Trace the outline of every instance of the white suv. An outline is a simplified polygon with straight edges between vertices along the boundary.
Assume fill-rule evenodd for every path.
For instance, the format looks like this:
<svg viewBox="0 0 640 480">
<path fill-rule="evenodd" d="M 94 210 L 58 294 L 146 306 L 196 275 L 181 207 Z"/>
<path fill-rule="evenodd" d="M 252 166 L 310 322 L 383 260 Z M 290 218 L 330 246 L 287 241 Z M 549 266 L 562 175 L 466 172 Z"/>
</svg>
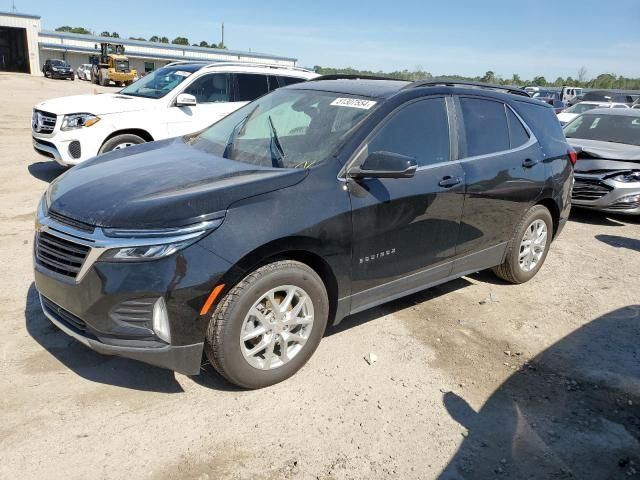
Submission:
<svg viewBox="0 0 640 480">
<path fill-rule="evenodd" d="M 302 69 L 238 63 L 219 63 L 177 62 L 168 65 L 144 77 L 116 93 L 110 94 L 67 96 L 46 101 L 34 106 L 32 121 L 33 145 L 36 151 L 66 166 L 74 165 L 99 154 L 141 143 L 193 133 L 214 123 L 249 102 L 279 87 L 305 81 L 317 77 L 315 73 Z"/>
</svg>

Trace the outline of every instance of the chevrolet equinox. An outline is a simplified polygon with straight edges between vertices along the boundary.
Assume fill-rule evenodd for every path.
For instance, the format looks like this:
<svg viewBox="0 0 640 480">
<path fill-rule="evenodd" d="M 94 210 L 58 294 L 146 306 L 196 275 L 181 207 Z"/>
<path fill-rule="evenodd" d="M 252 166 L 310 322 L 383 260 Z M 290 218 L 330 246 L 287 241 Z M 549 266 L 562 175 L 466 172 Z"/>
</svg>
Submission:
<svg viewBox="0 0 640 480">
<path fill-rule="evenodd" d="M 569 147 L 552 108 L 513 88 L 450 81 L 408 82 L 333 76 L 285 87 L 256 100 L 196 134 L 139 145 L 101 155 L 66 172 L 51 184 L 38 206 L 34 247 L 35 280 L 44 313 L 58 328 L 97 352 L 132 358 L 187 374 L 199 373 L 204 355 L 224 378 L 245 388 L 260 388 L 287 379 L 305 364 L 317 347 L 328 323 L 337 324 L 346 316 L 473 272 L 490 268 L 500 277 L 515 284 L 528 281 L 542 268 L 552 240 L 560 233 L 568 217 L 575 153 Z"/>
</svg>

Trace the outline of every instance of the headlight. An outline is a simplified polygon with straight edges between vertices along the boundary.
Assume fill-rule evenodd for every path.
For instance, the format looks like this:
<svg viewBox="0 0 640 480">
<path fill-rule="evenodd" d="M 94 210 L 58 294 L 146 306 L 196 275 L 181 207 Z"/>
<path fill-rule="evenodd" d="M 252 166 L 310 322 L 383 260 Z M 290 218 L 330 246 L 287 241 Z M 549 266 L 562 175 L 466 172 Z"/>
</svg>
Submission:
<svg viewBox="0 0 640 480">
<path fill-rule="evenodd" d="M 53 72 L 54 71 L 58 71 L 58 68 L 56 67 L 52 67 Z"/>
<path fill-rule="evenodd" d="M 616 181 L 626 183 L 636 182 L 640 182 L 640 171 L 636 171 L 636 172 L 625 173 L 623 174 L 619 174 L 613 177 L 610 177 L 610 179 Z"/>
<path fill-rule="evenodd" d="M 123 245 L 117 248 L 112 248 L 104 252 L 99 260 L 108 262 L 131 261 L 146 261 L 155 260 L 167 257 L 189 246 L 220 226 L 225 218 L 218 218 L 189 226 L 165 229 L 135 230 L 104 229 L 104 234 L 108 237 L 120 239 Z"/>
<path fill-rule="evenodd" d="M 80 113 L 76 114 L 65 115 L 62 122 L 61 130 L 66 131 L 83 127 L 89 127 L 100 121 L 100 117 L 87 113 Z"/>
<path fill-rule="evenodd" d="M 185 241 L 160 245 L 151 245 L 135 247 L 129 247 L 109 250 L 102 255 L 100 261 L 140 261 L 155 260 L 169 256 L 184 248 L 196 240 Z"/>
</svg>

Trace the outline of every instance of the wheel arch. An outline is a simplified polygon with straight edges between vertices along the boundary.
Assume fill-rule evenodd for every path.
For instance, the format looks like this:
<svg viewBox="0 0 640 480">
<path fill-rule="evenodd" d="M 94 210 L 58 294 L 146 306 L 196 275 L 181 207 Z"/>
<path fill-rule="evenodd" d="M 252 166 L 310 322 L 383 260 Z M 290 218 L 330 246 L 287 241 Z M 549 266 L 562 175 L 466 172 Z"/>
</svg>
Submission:
<svg viewBox="0 0 640 480">
<path fill-rule="evenodd" d="M 154 140 L 153 136 L 146 130 L 138 128 L 129 128 L 125 129 L 121 129 L 113 132 L 108 135 L 103 141 L 101 145 L 99 151 L 103 147 L 106 142 L 115 137 L 119 135 L 127 134 L 131 134 L 136 135 L 142 138 L 147 142 L 155 141 Z"/>
<path fill-rule="evenodd" d="M 558 232 L 560 220 L 560 209 L 557 203 L 554 199 L 550 197 L 546 197 L 539 200 L 536 204 L 543 206 L 548 209 L 551 215 L 553 222 L 553 237 L 555 238 Z"/>
<path fill-rule="evenodd" d="M 325 286 L 329 301 L 329 313 L 328 326 L 332 323 L 336 314 L 339 295 L 338 282 L 334 267 L 324 258 L 320 242 L 310 238 L 300 237 L 286 237 L 268 243 L 253 250 L 242 257 L 221 281 L 225 286 L 225 293 L 244 278 L 247 274 L 266 264 L 281 260 L 294 260 L 303 263 L 311 268 L 319 275 Z"/>
</svg>

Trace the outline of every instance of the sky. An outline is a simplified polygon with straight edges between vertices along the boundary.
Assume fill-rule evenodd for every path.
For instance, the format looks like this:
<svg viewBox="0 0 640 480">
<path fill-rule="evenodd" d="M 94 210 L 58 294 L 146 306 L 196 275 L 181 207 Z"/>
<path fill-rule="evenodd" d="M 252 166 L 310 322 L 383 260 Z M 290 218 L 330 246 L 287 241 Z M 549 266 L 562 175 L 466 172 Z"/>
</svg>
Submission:
<svg viewBox="0 0 640 480">
<path fill-rule="evenodd" d="M 526 80 L 541 74 L 552 82 L 559 76 L 576 78 L 580 67 L 586 67 L 588 79 L 604 72 L 640 78 L 640 0 L 617 0 L 611 3 L 593 0 L 490 0 L 424 1 L 298 0 L 288 2 L 277 0 L 238 0 L 234 2 L 195 0 L 168 1 L 136 0 L 97 3 L 85 0 L 14 0 L 18 12 L 41 15 L 43 29 L 53 29 L 62 25 L 81 26 L 99 33 L 106 30 L 118 32 L 121 37 L 184 36 L 192 43 L 220 41 L 220 23 L 225 23 L 225 44 L 232 50 L 248 50 L 297 58 L 300 66 L 312 67 L 316 65 L 386 71 L 422 69 L 436 75 L 455 74 L 480 77 L 490 70 L 507 79 L 516 73 Z M 0 10 L 10 11 L 13 0 L 0 0 Z"/>
</svg>

